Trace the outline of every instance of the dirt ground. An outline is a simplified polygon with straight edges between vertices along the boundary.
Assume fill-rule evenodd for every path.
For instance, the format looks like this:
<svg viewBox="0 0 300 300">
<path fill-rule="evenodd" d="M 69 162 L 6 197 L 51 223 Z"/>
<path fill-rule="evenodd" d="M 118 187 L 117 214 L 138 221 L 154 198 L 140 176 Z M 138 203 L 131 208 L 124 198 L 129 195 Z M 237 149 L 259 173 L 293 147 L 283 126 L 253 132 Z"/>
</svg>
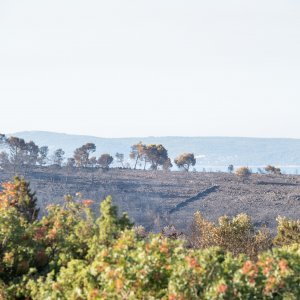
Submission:
<svg viewBox="0 0 300 300">
<path fill-rule="evenodd" d="M 49 203 L 62 203 L 64 195 L 82 192 L 85 198 L 96 200 L 93 209 L 98 213 L 100 201 L 107 195 L 112 195 L 114 203 L 118 206 L 120 212 L 126 211 L 135 224 L 145 226 L 146 230 L 157 231 L 168 225 L 173 225 L 179 230 L 186 232 L 190 225 L 195 211 L 201 211 L 206 218 L 214 220 L 225 214 L 231 216 L 244 212 L 251 216 L 256 227 L 266 225 L 273 233 L 276 228 L 276 219 L 278 215 L 300 220 L 300 176 L 282 175 L 263 175 L 253 174 L 249 179 L 244 181 L 231 174 L 223 173 L 173 172 L 112 169 L 108 171 L 100 170 L 70 170 L 59 168 L 44 168 L 33 169 L 24 176 L 31 182 L 32 189 L 36 191 L 42 211 Z M 0 170 L 0 182 L 12 178 L 12 173 Z"/>
</svg>

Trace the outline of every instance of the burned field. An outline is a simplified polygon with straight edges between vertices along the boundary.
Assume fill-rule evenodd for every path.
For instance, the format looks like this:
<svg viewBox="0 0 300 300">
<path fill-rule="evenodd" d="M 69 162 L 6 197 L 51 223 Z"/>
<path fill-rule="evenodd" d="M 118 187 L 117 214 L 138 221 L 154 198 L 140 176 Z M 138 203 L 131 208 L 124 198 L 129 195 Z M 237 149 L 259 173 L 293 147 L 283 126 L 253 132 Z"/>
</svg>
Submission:
<svg viewBox="0 0 300 300">
<path fill-rule="evenodd" d="M 249 179 L 243 180 L 233 174 L 219 173 L 175 172 L 111 169 L 107 171 L 101 170 L 90 170 L 80 169 L 68 170 L 64 168 L 39 167 L 26 172 L 20 172 L 31 184 L 32 189 L 38 191 L 37 195 L 42 214 L 47 205 L 55 203 L 62 203 L 64 195 L 69 194 L 73 195 L 77 192 L 81 192 L 84 198 L 96 200 L 92 207 L 98 214 L 100 201 L 107 195 L 112 195 L 114 203 L 118 206 L 120 212 L 126 211 L 136 225 L 143 225 L 148 231 L 158 231 L 167 225 L 173 225 L 179 230 L 186 232 L 189 228 L 195 212 L 199 211 L 210 220 L 215 220 L 220 216 L 225 214 L 231 216 L 241 213 L 246 213 L 251 216 L 254 224 L 259 227 L 265 225 L 274 231 L 276 227 L 276 219 L 278 215 L 296 219 L 300 219 L 300 176 L 282 175 L 264 175 L 252 174 Z M 1 182 L 11 179 L 12 173 L 1 170 L 0 175 Z"/>
</svg>

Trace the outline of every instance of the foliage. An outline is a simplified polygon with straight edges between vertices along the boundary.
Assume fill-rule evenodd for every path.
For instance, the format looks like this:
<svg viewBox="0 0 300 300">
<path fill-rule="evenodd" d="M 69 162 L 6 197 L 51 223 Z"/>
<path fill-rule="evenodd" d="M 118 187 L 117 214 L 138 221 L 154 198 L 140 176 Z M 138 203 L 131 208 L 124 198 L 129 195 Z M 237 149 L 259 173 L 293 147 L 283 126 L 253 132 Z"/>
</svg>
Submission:
<svg viewBox="0 0 300 300">
<path fill-rule="evenodd" d="M 23 159 L 23 151 L 25 150 L 26 146 L 24 139 L 22 139 L 15 137 L 10 137 L 6 139 L 6 144 L 9 150 L 10 156 L 10 162 L 13 164 L 14 168 L 15 168 L 17 164 L 21 164 Z"/>
<path fill-rule="evenodd" d="M 62 162 L 64 161 L 64 157 L 65 153 L 62 148 L 55 150 L 52 156 L 52 161 L 54 165 L 62 166 Z"/>
<path fill-rule="evenodd" d="M 36 165 L 38 159 L 39 151 L 39 147 L 32 141 L 28 142 L 30 143 L 26 143 L 23 152 L 23 162 L 21 162 L 25 165 L 30 166 Z"/>
<path fill-rule="evenodd" d="M 4 155 L 4 151 L 1 156 L 2 164 L 4 164 L 3 159 L 7 165 L 8 161 L 15 170 L 17 166 L 32 166 L 37 164 L 39 153 L 39 148 L 33 141 L 25 142 L 25 140 L 20 138 L 14 137 L 5 138 L 5 136 L 2 136 L 2 141 L 8 149 L 9 154 Z"/>
<path fill-rule="evenodd" d="M 73 158 L 68 158 L 66 163 L 66 167 L 69 169 L 75 167 L 75 159 Z"/>
<path fill-rule="evenodd" d="M 173 166 L 173 165 L 170 158 L 168 158 L 165 160 L 164 161 L 162 165 L 163 170 L 165 171 L 169 171 Z"/>
<path fill-rule="evenodd" d="M 49 150 L 48 146 L 43 146 L 39 148 L 39 154 L 37 160 L 38 164 L 42 166 L 47 164 L 47 159 L 48 161 L 47 155 L 48 157 Z"/>
<path fill-rule="evenodd" d="M 279 246 L 288 245 L 295 243 L 296 243 L 300 244 L 300 220 L 290 220 L 286 218 L 282 217 L 278 217 L 277 220 L 278 224 L 277 229 L 277 235 L 274 240 L 275 245 Z"/>
<path fill-rule="evenodd" d="M 231 173 L 234 171 L 234 167 L 231 163 L 228 167 L 228 172 Z"/>
<path fill-rule="evenodd" d="M 100 210 L 101 216 L 96 222 L 98 226 L 98 234 L 93 238 L 102 244 L 108 244 L 117 237 L 118 233 L 126 228 L 130 228 L 134 225 L 130 221 L 126 213 L 124 213 L 120 219 L 118 216 L 117 209 L 118 208 L 112 205 L 112 199 L 110 195 L 100 204 Z"/>
<path fill-rule="evenodd" d="M 36 205 L 37 205 L 37 198 L 35 197 L 35 193 L 32 193 L 28 183 L 22 178 L 16 176 L 12 182 L 3 183 L 3 189 L 0 193 L 0 208 L 5 209 L 8 207 L 15 207 L 17 210 L 24 218 L 28 222 L 33 222 L 37 217 L 39 210 Z"/>
<path fill-rule="evenodd" d="M 131 146 L 131 150 L 129 155 L 132 160 L 134 160 L 134 169 L 136 169 L 138 161 L 143 161 L 144 159 L 144 150 L 146 147 L 147 146 L 141 143 L 143 142 L 140 142 Z M 145 159 L 145 166 L 147 162 Z"/>
<path fill-rule="evenodd" d="M 86 167 L 89 165 L 90 161 L 89 157 L 91 153 L 95 152 L 96 150 L 96 145 L 92 143 L 88 143 L 78 148 L 74 151 L 74 160 L 77 167 Z"/>
<path fill-rule="evenodd" d="M 265 228 L 263 228 L 255 232 L 250 217 L 245 214 L 240 214 L 232 218 L 232 219 L 227 216 L 220 217 L 217 225 L 205 219 L 200 212 L 195 213 L 193 222 L 191 227 L 190 240 L 193 247 L 198 248 L 205 248 L 217 246 L 236 255 L 243 253 L 254 259 L 261 251 L 270 249 L 272 241 L 269 231 Z"/>
<path fill-rule="evenodd" d="M 0 145 L 3 144 L 7 148 L 8 152 L 6 151 L 1 152 L 0 157 L 0 165 L 7 167 L 10 165 L 12 165 L 15 172 L 16 167 L 23 167 L 34 166 L 38 163 L 40 165 L 45 165 L 47 160 L 48 150 L 47 146 L 38 147 L 33 141 L 25 142 L 25 140 L 17 137 L 12 136 L 8 138 L 4 135 L 0 133 Z"/>
<path fill-rule="evenodd" d="M 272 174 L 276 174 L 280 175 L 281 173 L 281 169 L 279 168 L 275 168 L 277 167 L 269 165 L 264 168 L 266 172 Z"/>
<path fill-rule="evenodd" d="M 146 160 L 150 162 L 152 171 L 153 170 L 157 170 L 159 166 L 170 165 L 171 163 L 168 157 L 168 153 L 164 146 L 160 144 L 149 144 L 151 145 L 147 145 L 144 150 L 144 154 L 146 158 Z"/>
<path fill-rule="evenodd" d="M 182 154 L 176 158 L 175 159 L 174 161 L 178 168 L 182 168 L 187 171 L 189 171 L 190 166 L 195 166 L 196 162 L 196 160 L 193 153 L 184 153 Z"/>
<path fill-rule="evenodd" d="M 67 195 L 63 205 L 50 205 L 42 219 L 33 219 L 29 221 L 18 203 L 15 193 L 19 184 L 18 180 L 4 184 L 0 200 L 0 299 L 174 299 L 300 299 L 300 243 L 259 254 L 254 260 L 250 260 L 244 255 L 236 255 L 244 251 L 243 246 L 236 243 L 254 243 L 258 240 L 264 241 L 264 236 L 254 232 L 249 218 L 243 214 L 232 219 L 222 217 L 218 226 L 211 223 L 206 226 L 206 230 L 212 230 L 211 236 L 218 237 L 219 247 L 204 249 L 187 248 L 174 228 L 165 228 L 162 234 L 152 235 L 145 235 L 140 228 L 134 228 L 126 215 L 118 216 L 117 208 L 113 206 L 111 196 L 101 202 L 99 219 L 94 216 L 91 209 L 93 201 L 89 199 L 82 199 L 80 192 L 74 197 Z M 25 184 L 27 193 L 32 195 Z M 232 254 L 225 250 L 233 250 Z"/>
<path fill-rule="evenodd" d="M 213 248 L 202 251 L 184 248 L 181 242 L 172 240 L 158 236 L 152 236 L 145 240 L 138 239 L 132 231 L 126 231 L 109 246 L 100 247 L 97 255 L 90 260 L 71 260 L 66 267 L 61 269 L 56 278 L 49 274 L 45 280 L 41 278 L 36 282 L 30 280 L 31 295 L 33 299 L 185 299 L 298 299 L 300 295 L 300 250 L 299 245 L 290 248 L 276 249 L 272 252 L 267 252 L 259 256 L 256 262 L 250 261 L 244 256 L 235 257 L 217 248 Z"/>
<path fill-rule="evenodd" d="M 134 170 L 135 169 L 136 169 L 137 164 L 140 160 L 140 162 L 144 162 L 144 171 L 146 168 L 147 163 L 150 163 L 150 169 L 155 170 L 159 169 L 158 168 L 158 167 L 162 167 L 165 171 L 172 167 L 172 165 L 171 161 L 168 156 L 168 152 L 164 146 L 160 144 L 152 144 L 146 145 L 141 142 L 137 143 L 131 147 L 130 158 L 134 160 L 135 160 Z"/>
<path fill-rule="evenodd" d="M 249 178 L 252 172 L 251 171 L 248 167 L 242 167 L 238 168 L 235 172 L 236 175 L 244 180 L 245 179 Z"/>
<path fill-rule="evenodd" d="M 112 204 L 112 200 L 110 196 L 101 203 L 101 217 L 95 220 L 90 208 L 94 201 L 87 199 L 81 200 L 79 193 L 76 198 L 66 195 L 64 205 L 51 205 L 47 207 L 47 213 L 40 220 L 36 219 L 38 210 L 35 205 L 37 200 L 30 191 L 28 183 L 16 177 L 13 182 L 4 183 L 0 198 L 0 255 L 1 259 L 0 266 L 0 286 L 6 285 L 6 289 L 14 298 L 21 294 L 27 296 L 31 293 L 26 286 L 28 280 L 38 278 L 47 274 L 55 277 L 62 267 L 66 267 L 71 260 L 81 260 L 94 255 L 100 245 L 108 244 L 119 235 L 120 231 L 133 227 L 126 214 L 118 218 L 117 209 Z"/>
<path fill-rule="evenodd" d="M 112 163 L 114 159 L 113 158 L 110 154 L 103 154 L 99 157 L 98 162 L 99 166 L 105 169 L 108 169 L 111 164 Z"/>
</svg>

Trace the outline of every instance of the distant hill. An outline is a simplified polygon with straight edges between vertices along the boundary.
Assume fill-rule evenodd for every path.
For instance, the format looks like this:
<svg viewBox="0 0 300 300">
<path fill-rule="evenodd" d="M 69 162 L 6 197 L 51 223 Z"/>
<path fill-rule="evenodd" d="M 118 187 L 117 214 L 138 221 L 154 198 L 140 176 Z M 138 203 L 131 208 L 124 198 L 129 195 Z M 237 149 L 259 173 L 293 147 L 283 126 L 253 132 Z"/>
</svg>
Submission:
<svg viewBox="0 0 300 300">
<path fill-rule="evenodd" d="M 295 171 L 299 165 L 300 171 L 300 139 L 249 138 L 237 137 L 147 137 L 125 138 L 105 138 L 49 132 L 35 131 L 27 131 L 10 134 L 24 139 L 27 141 L 32 140 L 40 146 L 44 145 L 48 145 L 51 151 L 58 148 L 63 148 L 69 157 L 73 154 L 74 149 L 88 142 L 92 142 L 96 144 L 97 148 L 96 156 L 102 153 L 107 153 L 114 154 L 118 152 L 128 155 L 131 145 L 140 141 L 144 143 L 161 143 L 167 148 L 171 158 L 175 157 L 179 154 L 185 152 L 193 152 L 197 157 L 197 169 L 201 171 L 203 167 L 215 170 L 224 170 L 230 163 L 235 166 L 246 165 L 254 167 L 261 167 L 270 164 L 279 166 L 288 172 L 291 170 Z"/>
</svg>

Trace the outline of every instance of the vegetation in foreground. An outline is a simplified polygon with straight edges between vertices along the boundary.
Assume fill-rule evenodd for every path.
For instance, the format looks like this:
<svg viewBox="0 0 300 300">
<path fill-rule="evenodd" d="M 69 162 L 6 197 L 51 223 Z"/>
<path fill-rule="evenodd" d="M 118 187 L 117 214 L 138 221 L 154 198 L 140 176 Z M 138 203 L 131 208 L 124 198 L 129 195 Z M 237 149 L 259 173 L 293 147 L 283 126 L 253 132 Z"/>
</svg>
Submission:
<svg viewBox="0 0 300 300">
<path fill-rule="evenodd" d="M 0 253 L 1 257 L 0 268 L 0 298 L 5 299 L 171 299 L 300 299 L 300 222 L 279 218 L 278 234 L 273 243 L 282 247 L 262 252 L 250 259 L 243 253 L 243 249 L 232 253 L 226 251 L 226 245 L 238 245 L 240 238 L 247 241 L 242 233 L 250 232 L 249 238 L 256 238 L 259 245 L 259 236 L 253 232 L 247 218 L 239 216 L 231 220 L 221 218 L 218 225 L 205 221 L 198 213 L 195 217 L 193 236 L 201 249 L 189 248 L 189 243 L 183 240 L 168 238 L 163 235 L 146 235 L 138 228 L 134 228 L 126 215 L 119 217 L 110 197 L 103 201 L 100 208 L 101 214 L 99 218 L 94 217 L 89 207 L 93 200 L 82 199 L 80 193 L 74 198 L 66 196 L 64 205 L 50 205 L 46 215 L 39 219 L 37 217 L 36 198 L 25 181 L 17 177 L 13 182 L 3 183 L 3 189 L 0 193 Z M 211 235 L 211 240 L 215 241 L 212 248 L 202 249 L 212 245 L 205 243 L 203 232 Z M 267 244 L 266 234 L 261 245 Z M 212 229 L 208 232 L 204 230 L 205 226 Z"/>
</svg>

